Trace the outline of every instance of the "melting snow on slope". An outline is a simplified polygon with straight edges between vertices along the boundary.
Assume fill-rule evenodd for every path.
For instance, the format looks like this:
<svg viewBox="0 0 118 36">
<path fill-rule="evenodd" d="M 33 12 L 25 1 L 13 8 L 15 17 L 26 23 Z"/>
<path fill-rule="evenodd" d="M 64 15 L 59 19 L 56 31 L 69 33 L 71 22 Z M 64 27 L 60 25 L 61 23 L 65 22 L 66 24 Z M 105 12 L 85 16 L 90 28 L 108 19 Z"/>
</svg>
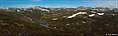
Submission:
<svg viewBox="0 0 118 36">
<path fill-rule="evenodd" d="M 89 17 L 91 17 L 95 16 L 95 14 L 90 14 Z"/>
<path fill-rule="evenodd" d="M 87 14 L 87 12 L 79 12 L 77 13 L 72 15 L 66 18 L 72 18 L 80 14 Z"/>
<path fill-rule="evenodd" d="M 104 15 L 104 13 L 96 13 L 99 15 Z"/>
</svg>

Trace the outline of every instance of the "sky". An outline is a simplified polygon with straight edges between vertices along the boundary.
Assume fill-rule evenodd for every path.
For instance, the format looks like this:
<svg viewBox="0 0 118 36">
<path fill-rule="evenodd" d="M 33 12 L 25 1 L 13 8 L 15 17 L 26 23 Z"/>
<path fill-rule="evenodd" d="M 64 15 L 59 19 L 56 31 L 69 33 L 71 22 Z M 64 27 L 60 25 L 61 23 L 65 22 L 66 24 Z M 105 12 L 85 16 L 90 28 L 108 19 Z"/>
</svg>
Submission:
<svg viewBox="0 0 118 36">
<path fill-rule="evenodd" d="M 37 6 L 48 7 L 52 8 L 63 7 L 68 7 L 66 8 L 70 7 L 68 8 L 73 7 L 77 7 L 81 6 L 90 7 L 107 7 L 114 8 L 118 8 L 118 0 L 0 0 L 0 7 L 3 8 L 13 7 L 24 8 L 32 7 Z"/>
</svg>

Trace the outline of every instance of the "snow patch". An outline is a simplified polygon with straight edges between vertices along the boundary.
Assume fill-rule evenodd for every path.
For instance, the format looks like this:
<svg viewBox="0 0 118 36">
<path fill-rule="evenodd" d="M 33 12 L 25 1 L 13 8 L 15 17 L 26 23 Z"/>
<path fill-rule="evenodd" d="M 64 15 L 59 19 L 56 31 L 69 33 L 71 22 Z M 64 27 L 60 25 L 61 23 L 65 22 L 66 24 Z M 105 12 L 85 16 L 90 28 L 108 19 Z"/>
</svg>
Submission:
<svg viewBox="0 0 118 36">
<path fill-rule="evenodd" d="M 95 16 L 95 14 L 90 14 L 89 17 L 91 17 Z"/>
<path fill-rule="evenodd" d="M 72 18 L 80 14 L 87 14 L 87 12 L 79 12 L 77 13 L 72 15 L 66 18 Z"/>
<path fill-rule="evenodd" d="M 96 13 L 99 15 L 104 15 L 104 13 Z"/>
</svg>

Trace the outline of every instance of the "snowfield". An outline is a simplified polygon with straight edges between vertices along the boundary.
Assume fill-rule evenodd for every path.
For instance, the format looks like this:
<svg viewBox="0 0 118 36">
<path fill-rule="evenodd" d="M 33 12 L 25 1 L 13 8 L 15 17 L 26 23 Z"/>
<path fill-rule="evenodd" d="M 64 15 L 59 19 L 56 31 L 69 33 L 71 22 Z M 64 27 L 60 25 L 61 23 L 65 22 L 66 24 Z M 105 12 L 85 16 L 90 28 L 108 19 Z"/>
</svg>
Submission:
<svg viewBox="0 0 118 36">
<path fill-rule="evenodd" d="M 77 13 L 72 15 L 66 18 L 71 18 L 75 17 L 80 14 L 87 14 L 87 12 L 79 12 Z"/>
</svg>

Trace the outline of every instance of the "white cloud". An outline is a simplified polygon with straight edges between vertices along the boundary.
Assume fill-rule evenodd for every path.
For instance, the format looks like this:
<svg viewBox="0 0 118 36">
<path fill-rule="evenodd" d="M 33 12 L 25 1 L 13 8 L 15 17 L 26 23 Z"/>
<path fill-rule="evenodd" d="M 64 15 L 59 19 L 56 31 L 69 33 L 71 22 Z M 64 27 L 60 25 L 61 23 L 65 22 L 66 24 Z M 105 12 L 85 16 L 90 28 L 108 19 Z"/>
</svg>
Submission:
<svg viewBox="0 0 118 36">
<path fill-rule="evenodd" d="M 118 8 L 118 4 L 117 6 L 118 2 L 118 0 L 110 0 L 112 1 L 108 0 L 110 1 L 103 1 L 96 4 L 97 7 L 107 7 L 114 8 Z"/>
</svg>

